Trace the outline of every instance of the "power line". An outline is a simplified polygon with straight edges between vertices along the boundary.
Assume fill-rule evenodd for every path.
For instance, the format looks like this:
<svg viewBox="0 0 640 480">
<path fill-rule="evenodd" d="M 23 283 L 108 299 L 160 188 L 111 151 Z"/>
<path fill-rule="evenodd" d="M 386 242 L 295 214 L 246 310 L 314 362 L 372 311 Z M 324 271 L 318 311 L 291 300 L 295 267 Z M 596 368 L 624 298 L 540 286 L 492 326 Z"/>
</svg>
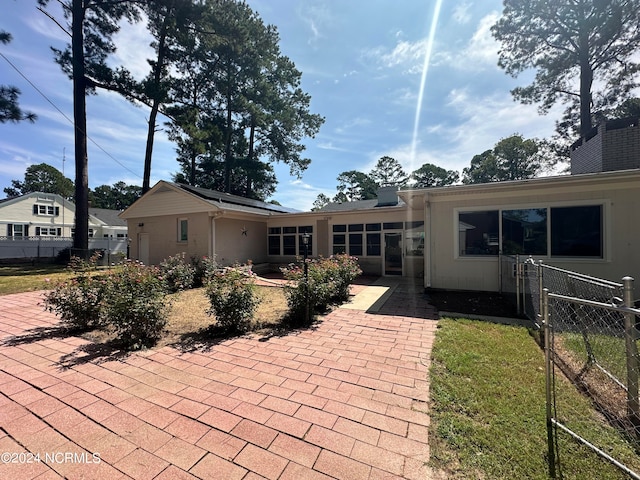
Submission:
<svg viewBox="0 0 640 480">
<path fill-rule="evenodd" d="M 71 119 L 56 105 L 28 78 L 0 51 L 0 56 L 26 81 L 55 109 L 75 128 L 75 122 Z M 108 152 L 85 132 L 81 132 L 87 136 L 88 141 L 89 140 L 106 155 L 123 168 L 137 177 L 141 178 L 143 177 L 126 166 Z"/>
</svg>

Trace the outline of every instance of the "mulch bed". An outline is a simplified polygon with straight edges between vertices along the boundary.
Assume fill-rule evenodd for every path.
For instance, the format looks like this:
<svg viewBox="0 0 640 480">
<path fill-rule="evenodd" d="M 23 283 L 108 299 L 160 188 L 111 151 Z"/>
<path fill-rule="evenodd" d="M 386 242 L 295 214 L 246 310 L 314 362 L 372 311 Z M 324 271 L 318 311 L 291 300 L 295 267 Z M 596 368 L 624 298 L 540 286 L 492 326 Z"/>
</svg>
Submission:
<svg viewBox="0 0 640 480">
<path fill-rule="evenodd" d="M 427 290 L 426 293 L 429 302 L 440 311 L 451 312 L 472 315 L 477 315 L 510 318 L 519 318 L 516 306 L 500 293 L 490 292 Z"/>
</svg>

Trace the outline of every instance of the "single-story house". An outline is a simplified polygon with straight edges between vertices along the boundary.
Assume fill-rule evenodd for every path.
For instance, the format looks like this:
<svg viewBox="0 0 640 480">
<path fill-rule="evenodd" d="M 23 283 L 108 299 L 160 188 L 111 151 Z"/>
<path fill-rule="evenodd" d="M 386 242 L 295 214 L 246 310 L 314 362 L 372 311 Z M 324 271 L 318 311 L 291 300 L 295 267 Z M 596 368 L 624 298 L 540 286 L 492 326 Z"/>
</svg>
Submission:
<svg viewBox="0 0 640 480">
<path fill-rule="evenodd" d="M 128 222 L 132 257 L 155 265 L 168 256 L 184 251 L 188 256 L 215 255 L 220 264 L 246 263 L 280 265 L 289 263 L 304 253 L 303 235 L 308 234 L 308 254 L 314 257 L 344 252 L 357 257 L 365 273 L 379 275 L 402 275 L 422 278 L 426 288 L 499 291 L 499 253 L 532 256 L 563 268 L 613 280 L 629 275 L 640 278 L 640 256 L 637 238 L 640 234 L 640 131 L 637 123 L 621 126 L 602 124 L 590 138 L 574 145 L 571 164 L 575 174 L 525 180 L 398 191 L 389 187 L 379 190 L 377 199 L 329 205 L 319 211 L 297 212 L 275 205 L 204 189 L 162 181 L 120 215 Z M 607 135 L 624 136 L 625 144 L 637 142 L 637 148 L 607 150 Z M 607 162 L 593 162 L 593 156 L 609 155 Z"/>
<path fill-rule="evenodd" d="M 74 232 L 75 204 L 57 194 L 34 192 L 21 196 L 0 200 L 0 237 L 14 238 L 35 237 L 72 237 Z M 95 208 L 89 208 L 89 238 L 127 238 L 127 223 L 119 217 L 120 211 Z"/>
</svg>

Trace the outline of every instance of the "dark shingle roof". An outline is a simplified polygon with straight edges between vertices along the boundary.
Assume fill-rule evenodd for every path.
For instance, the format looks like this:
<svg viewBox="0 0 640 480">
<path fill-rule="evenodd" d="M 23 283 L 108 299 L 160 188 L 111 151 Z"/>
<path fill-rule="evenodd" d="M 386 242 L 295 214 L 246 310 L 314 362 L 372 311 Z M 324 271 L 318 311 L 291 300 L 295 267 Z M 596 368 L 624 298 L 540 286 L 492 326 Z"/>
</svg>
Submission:
<svg viewBox="0 0 640 480">
<path fill-rule="evenodd" d="M 192 193 L 206 200 L 212 200 L 229 204 L 255 208 L 280 213 L 295 213 L 297 210 L 265 202 L 213 190 L 181 184 L 173 184 L 176 186 L 184 190 Z"/>
<path fill-rule="evenodd" d="M 102 221 L 106 224 L 110 226 L 127 226 L 127 222 L 118 216 L 120 212 L 119 210 L 115 210 L 98 208 L 89 208 L 89 214 Z"/>
</svg>

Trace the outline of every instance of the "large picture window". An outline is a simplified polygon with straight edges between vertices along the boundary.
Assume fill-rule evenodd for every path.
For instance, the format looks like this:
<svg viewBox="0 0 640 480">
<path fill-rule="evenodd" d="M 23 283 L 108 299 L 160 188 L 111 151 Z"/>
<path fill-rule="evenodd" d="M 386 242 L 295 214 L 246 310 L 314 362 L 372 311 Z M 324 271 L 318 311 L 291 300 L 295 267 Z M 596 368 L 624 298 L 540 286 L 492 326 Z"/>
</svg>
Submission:
<svg viewBox="0 0 640 480">
<path fill-rule="evenodd" d="M 303 234 L 309 234 L 308 249 L 308 254 L 312 256 L 313 246 L 313 226 L 288 226 L 286 227 L 270 227 L 268 230 L 268 255 L 282 255 L 289 256 L 304 255 Z"/>
<path fill-rule="evenodd" d="M 495 256 L 499 253 L 559 257 L 580 257 L 603 258 L 604 246 L 604 207 L 600 205 L 588 205 L 584 206 L 550 207 L 458 212 L 458 243 L 460 256 Z"/>
<path fill-rule="evenodd" d="M 460 256 L 475 255 L 498 255 L 500 247 L 499 243 L 499 213 L 497 210 L 487 211 L 460 212 L 458 220 L 459 250 Z"/>
<path fill-rule="evenodd" d="M 547 255 L 547 208 L 540 208 L 538 209 L 529 209 L 507 210 L 502 210 L 502 253 L 510 255 L 520 254 L 531 255 Z"/>
<path fill-rule="evenodd" d="M 603 224 L 602 205 L 595 206 L 561 207 L 551 208 L 551 255 L 563 257 L 603 257 Z"/>
</svg>

